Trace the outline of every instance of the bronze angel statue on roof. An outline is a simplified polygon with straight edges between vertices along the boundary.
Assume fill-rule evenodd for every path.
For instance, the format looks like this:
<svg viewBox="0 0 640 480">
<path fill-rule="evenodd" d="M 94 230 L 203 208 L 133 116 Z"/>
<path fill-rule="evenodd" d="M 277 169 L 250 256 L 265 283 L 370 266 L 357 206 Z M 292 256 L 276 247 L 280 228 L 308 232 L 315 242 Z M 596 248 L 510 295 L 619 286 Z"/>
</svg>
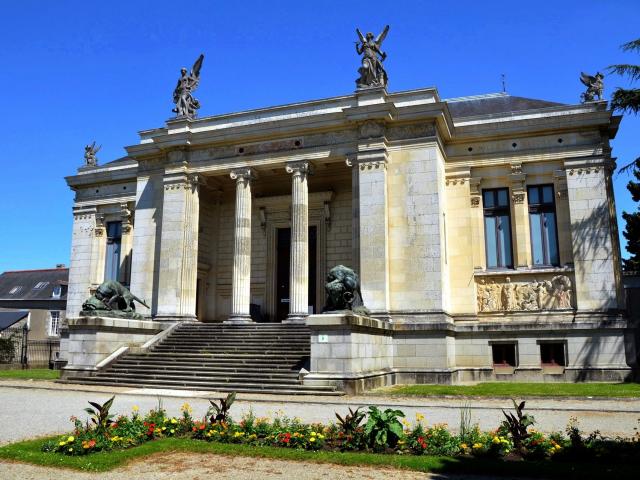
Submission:
<svg viewBox="0 0 640 480">
<path fill-rule="evenodd" d="M 176 106 L 172 111 L 175 112 L 177 117 L 195 118 L 196 112 L 200 107 L 199 101 L 192 96 L 192 92 L 196 90 L 199 84 L 201 66 L 205 55 L 201 54 L 195 62 L 189 74 L 187 76 L 187 69 L 183 67 L 181 70 L 181 76 L 178 81 L 177 85 L 174 90 L 173 97 L 173 101 Z"/>
<path fill-rule="evenodd" d="M 362 55 L 362 63 L 359 69 L 360 76 L 356 81 L 357 88 L 380 87 L 386 87 L 388 78 L 382 63 L 386 58 L 386 53 L 381 50 L 381 45 L 386 37 L 389 30 L 388 24 L 381 33 L 376 37 L 369 31 L 364 37 L 359 29 L 356 29 L 360 42 L 356 42 L 356 50 L 359 55 Z"/>
<path fill-rule="evenodd" d="M 96 155 L 101 148 L 101 146 L 96 147 L 96 143 L 95 141 L 90 145 L 86 145 L 85 150 L 84 157 L 86 166 L 97 166 L 97 159 Z"/>
<path fill-rule="evenodd" d="M 594 101 L 596 96 L 598 100 L 602 100 L 604 87 L 604 81 L 603 83 L 604 75 L 598 71 L 594 77 L 583 72 L 581 74 L 580 81 L 588 88 L 585 92 L 581 94 L 581 99 L 582 103 Z"/>
</svg>

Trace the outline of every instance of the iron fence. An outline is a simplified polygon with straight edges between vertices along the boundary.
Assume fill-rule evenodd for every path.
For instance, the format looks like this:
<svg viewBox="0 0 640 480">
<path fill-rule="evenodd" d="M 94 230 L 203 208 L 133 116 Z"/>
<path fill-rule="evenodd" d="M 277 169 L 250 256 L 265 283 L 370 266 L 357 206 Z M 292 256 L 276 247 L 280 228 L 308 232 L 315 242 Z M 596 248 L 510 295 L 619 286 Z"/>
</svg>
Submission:
<svg viewBox="0 0 640 480">
<path fill-rule="evenodd" d="M 29 329 L 20 327 L 3 329 L 0 333 L 0 364 L 13 366 L 20 365 L 24 368 L 39 366 L 45 366 L 49 368 L 53 368 L 55 360 L 59 357 L 60 345 L 59 339 L 34 340 L 29 340 Z"/>
</svg>

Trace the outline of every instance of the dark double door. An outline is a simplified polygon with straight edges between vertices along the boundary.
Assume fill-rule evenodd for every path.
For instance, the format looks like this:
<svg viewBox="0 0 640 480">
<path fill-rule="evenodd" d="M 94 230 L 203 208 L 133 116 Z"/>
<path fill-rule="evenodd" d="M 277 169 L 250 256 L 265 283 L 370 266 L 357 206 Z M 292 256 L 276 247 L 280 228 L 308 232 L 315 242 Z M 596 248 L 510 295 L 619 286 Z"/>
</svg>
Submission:
<svg viewBox="0 0 640 480">
<path fill-rule="evenodd" d="M 277 316 L 276 321 L 280 321 L 286 318 L 289 313 L 290 289 L 290 270 L 291 248 L 291 228 L 278 228 L 277 233 L 277 283 L 276 294 Z M 308 233 L 309 243 L 309 256 L 308 254 L 309 265 L 308 298 L 309 306 L 313 307 L 313 313 L 317 313 L 316 288 L 316 280 L 317 266 L 316 262 L 317 242 L 317 226 L 311 226 Z"/>
</svg>

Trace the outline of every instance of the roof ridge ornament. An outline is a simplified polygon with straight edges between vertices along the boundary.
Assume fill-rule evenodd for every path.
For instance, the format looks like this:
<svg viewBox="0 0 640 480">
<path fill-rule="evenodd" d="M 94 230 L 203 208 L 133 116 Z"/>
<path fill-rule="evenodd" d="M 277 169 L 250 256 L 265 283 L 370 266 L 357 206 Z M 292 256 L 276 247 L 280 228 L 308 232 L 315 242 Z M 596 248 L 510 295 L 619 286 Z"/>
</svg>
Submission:
<svg viewBox="0 0 640 480">
<path fill-rule="evenodd" d="M 192 96 L 192 92 L 196 90 L 199 84 L 200 76 L 200 72 L 205 55 L 201 54 L 195 62 L 189 74 L 187 76 L 187 70 L 184 66 L 181 70 L 181 75 L 174 90 L 173 97 L 173 102 L 176 106 L 172 111 L 176 114 L 176 118 L 183 118 L 194 119 L 197 115 L 197 111 L 200 107 L 199 101 Z"/>
<path fill-rule="evenodd" d="M 359 39 L 355 44 L 358 55 L 362 55 L 361 67 L 358 70 L 360 76 L 356 81 L 357 89 L 381 87 L 386 88 L 388 81 L 388 77 L 382 63 L 387 57 L 386 53 L 381 50 L 381 45 L 388 33 L 390 25 L 386 25 L 384 29 L 375 39 L 373 33 L 368 32 L 365 37 L 357 27 L 356 29 Z"/>
</svg>

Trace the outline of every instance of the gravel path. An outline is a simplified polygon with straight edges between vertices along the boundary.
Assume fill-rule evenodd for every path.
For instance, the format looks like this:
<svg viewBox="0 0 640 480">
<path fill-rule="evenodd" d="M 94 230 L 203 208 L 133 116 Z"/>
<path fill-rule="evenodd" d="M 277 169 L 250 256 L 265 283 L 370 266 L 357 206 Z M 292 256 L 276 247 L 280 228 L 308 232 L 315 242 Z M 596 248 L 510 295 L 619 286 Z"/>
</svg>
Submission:
<svg viewBox="0 0 640 480">
<path fill-rule="evenodd" d="M 135 404 L 144 412 L 155 407 L 161 402 L 171 415 L 178 415 L 180 407 L 186 400 L 192 405 L 195 416 L 203 415 L 209 404 L 207 398 L 216 398 L 222 395 L 212 393 L 138 390 L 132 389 L 106 389 L 102 387 L 91 387 L 91 392 L 74 390 L 72 386 L 43 382 L 12 382 L 0 381 L 0 444 L 38 436 L 66 432 L 72 427 L 69 418 L 73 415 L 83 418 L 87 400 L 103 401 L 116 394 L 113 409 L 115 413 L 129 413 Z M 501 408 L 512 409 L 511 401 L 506 399 L 414 398 L 379 397 L 314 397 L 308 398 L 249 395 L 240 395 L 232 408 L 232 414 L 236 420 L 251 409 L 259 416 L 273 417 L 279 413 L 292 417 L 298 417 L 307 422 L 335 422 L 335 412 L 345 412 L 348 407 L 373 404 L 383 407 L 402 408 L 411 422 L 418 412 L 424 414 L 428 423 L 447 423 L 454 432 L 458 429 L 461 405 L 469 403 L 473 423 L 478 423 L 483 430 L 494 429 L 502 419 Z M 589 432 L 597 430 L 606 435 L 632 436 L 640 418 L 640 400 L 570 400 L 535 399 L 526 402 L 528 411 L 535 416 L 538 428 L 543 431 L 563 430 L 571 416 L 578 417 L 583 430 Z"/>
<path fill-rule="evenodd" d="M 104 473 L 88 473 L 48 468 L 15 463 L 0 463 L 0 477 L 4 480 L 58 480 L 62 477 L 66 480 L 121 480 L 125 478 L 140 480 L 173 480 L 184 479 L 195 480 L 211 478 L 218 480 L 292 479 L 301 480 L 330 480 L 337 479 L 400 480 L 447 478 L 454 478 L 407 471 L 365 467 L 346 467 L 334 465 L 242 457 L 229 457 L 221 455 L 180 453 L 167 455 L 155 455 L 129 464 L 123 467 Z"/>
</svg>

